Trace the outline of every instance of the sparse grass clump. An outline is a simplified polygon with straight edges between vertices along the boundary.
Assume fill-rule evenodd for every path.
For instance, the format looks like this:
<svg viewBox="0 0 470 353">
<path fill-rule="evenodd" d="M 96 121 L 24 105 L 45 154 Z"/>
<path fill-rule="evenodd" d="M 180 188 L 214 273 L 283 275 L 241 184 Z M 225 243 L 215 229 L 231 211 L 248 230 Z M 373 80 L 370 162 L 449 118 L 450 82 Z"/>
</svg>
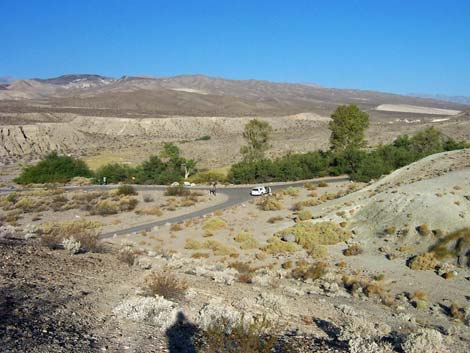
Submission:
<svg viewBox="0 0 470 353">
<path fill-rule="evenodd" d="M 257 201 L 257 205 L 261 210 L 266 211 L 281 210 L 283 207 L 282 203 L 275 197 L 271 197 L 270 196 L 266 197 L 263 197 L 259 200 Z"/>
<path fill-rule="evenodd" d="M 234 239 L 236 242 L 240 243 L 240 248 L 243 250 L 257 249 L 260 247 L 260 243 L 256 240 L 252 234 L 247 232 L 242 232 L 236 235 Z"/>
<path fill-rule="evenodd" d="M 384 230 L 384 234 L 391 235 L 395 234 L 397 230 L 395 226 L 392 225 L 387 227 Z"/>
<path fill-rule="evenodd" d="M 145 194 L 144 196 L 143 194 L 143 201 L 146 203 L 154 202 L 154 198 L 150 195 L 149 194 Z"/>
<path fill-rule="evenodd" d="M 171 224 L 170 227 L 170 232 L 175 232 L 180 231 L 184 228 L 183 227 L 181 224 L 175 223 L 176 224 Z"/>
<path fill-rule="evenodd" d="M 285 242 L 274 236 L 268 239 L 268 244 L 262 249 L 266 252 L 272 254 L 292 253 L 299 250 L 298 246 L 294 243 Z"/>
<path fill-rule="evenodd" d="M 138 203 L 138 201 L 136 198 L 128 197 L 127 196 L 122 198 L 119 201 L 119 208 L 121 212 L 126 212 L 134 210 Z"/>
<path fill-rule="evenodd" d="M 291 277 L 295 279 L 306 280 L 310 279 L 315 280 L 322 278 L 326 274 L 328 266 L 325 262 L 318 262 L 313 264 L 309 264 L 303 261 L 299 261 L 296 266 L 291 272 Z"/>
<path fill-rule="evenodd" d="M 40 228 L 42 244 L 52 249 L 60 248 L 63 244 L 64 239 L 73 239 L 81 244 L 80 249 L 81 251 L 90 252 L 98 252 L 102 250 L 101 244 L 99 242 L 99 234 L 96 230 L 97 227 L 101 226 L 102 223 L 83 220 L 78 220 L 69 222 L 55 223 L 50 222 L 43 224 Z"/>
<path fill-rule="evenodd" d="M 459 262 L 460 265 L 465 265 L 469 266 L 469 263 L 462 263 L 461 259 L 465 258 L 470 250 L 470 228 L 463 228 L 448 235 L 438 240 L 436 244 L 430 248 L 430 252 L 434 254 L 437 259 L 456 258 Z"/>
<path fill-rule="evenodd" d="M 179 186 L 170 186 L 166 189 L 165 194 L 165 196 L 189 196 L 191 193 L 191 191 L 187 188 L 181 185 L 177 185 Z"/>
<path fill-rule="evenodd" d="M 104 216 L 109 215 L 116 214 L 120 211 L 120 207 L 118 202 L 109 200 L 101 200 L 91 209 L 90 214 L 95 215 L 99 215 Z"/>
<path fill-rule="evenodd" d="M 308 220 L 313 218 L 313 215 L 311 211 L 309 210 L 303 210 L 299 212 L 297 216 L 300 221 L 303 221 Z"/>
<path fill-rule="evenodd" d="M 183 299 L 188 288 L 188 286 L 186 282 L 178 279 L 175 274 L 166 270 L 161 272 L 153 272 L 145 278 L 145 289 L 148 295 L 153 296 L 161 296 L 169 300 L 177 301 Z"/>
<path fill-rule="evenodd" d="M 318 183 L 318 187 L 327 187 L 329 186 L 327 182 L 323 181 L 321 181 Z"/>
<path fill-rule="evenodd" d="M 300 189 L 296 187 L 289 187 L 283 190 L 284 194 L 293 197 L 297 197 L 299 195 L 300 191 Z"/>
<path fill-rule="evenodd" d="M 265 317 L 261 318 L 257 318 L 253 321 L 246 320 L 244 315 L 235 322 L 230 322 L 230 320 L 225 318 L 214 318 L 212 323 L 202 333 L 202 338 L 198 344 L 198 351 L 204 352 L 245 353 L 267 353 L 272 352 L 279 340 L 274 332 L 278 331 L 274 324 Z"/>
<path fill-rule="evenodd" d="M 304 222 L 298 223 L 293 226 L 276 233 L 277 238 L 284 235 L 291 234 L 295 235 L 297 243 L 309 252 L 313 252 L 317 251 L 319 246 L 326 245 L 333 245 L 351 238 L 351 234 L 332 222 L 321 222 L 317 223 Z"/>
<path fill-rule="evenodd" d="M 233 247 L 222 243 L 216 240 L 210 239 L 206 240 L 202 242 L 194 239 L 186 239 L 185 249 L 194 250 L 198 250 L 207 249 L 212 250 L 213 254 L 217 256 L 223 256 L 237 254 L 237 250 Z"/>
<path fill-rule="evenodd" d="M 140 209 L 136 210 L 135 213 L 141 215 L 141 214 L 145 215 L 149 215 L 158 217 L 162 215 L 163 213 L 163 212 L 160 207 L 156 206 L 154 207 L 152 207 Z"/>
<path fill-rule="evenodd" d="M 116 193 L 118 195 L 122 196 L 126 196 L 137 195 L 137 192 L 133 186 L 129 185 L 120 185 L 117 190 Z"/>
<path fill-rule="evenodd" d="M 213 217 L 204 221 L 204 225 L 203 223 L 202 229 L 206 231 L 213 232 L 223 229 L 227 228 L 227 224 L 225 220 L 219 217 Z"/>
<path fill-rule="evenodd" d="M 429 228 L 426 224 L 423 224 L 416 227 L 416 231 L 422 236 L 426 236 L 430 234 L 431 234 L 431 232 Z"/>
<path fill-rule="evenodd" d="M 273 216 L 275 217 L 270 217 L 267 222 L 273 224 L 283 220 L 284 218 L 281 216 Z"/>
<path fill-rule="evenodd" d="M 346 256 L 355 256 L 361 254 L 363 251 L 362 247 L 360 245 L 356 244 L 352 244 L 348 246 L 348 248 L 343 251 L 343 254 Z"/>
<path fill-rule="evenodd" d="M 414 257 L 409 260 L 408 265 L 412 270 L 433 270 L 437 266 L 438 262 L 433 253 L 429 252 L 428 252 L 421 255 L 418 255 Z"/>
</svg>

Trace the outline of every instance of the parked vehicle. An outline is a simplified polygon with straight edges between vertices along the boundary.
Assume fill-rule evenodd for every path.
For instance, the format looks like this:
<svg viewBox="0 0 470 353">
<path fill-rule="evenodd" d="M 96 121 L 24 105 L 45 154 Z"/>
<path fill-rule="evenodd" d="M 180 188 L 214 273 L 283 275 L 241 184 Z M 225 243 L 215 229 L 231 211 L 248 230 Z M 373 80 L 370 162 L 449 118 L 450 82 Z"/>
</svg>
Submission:
<svg viewBox="0 0 470 353">
<path fill-rule="evenodd" d="M 252 196 L 261 196 L 267 194 L 268 192 L 265 186 L 257 186 L 251 189 L 250 194 Z"/>
</svg>

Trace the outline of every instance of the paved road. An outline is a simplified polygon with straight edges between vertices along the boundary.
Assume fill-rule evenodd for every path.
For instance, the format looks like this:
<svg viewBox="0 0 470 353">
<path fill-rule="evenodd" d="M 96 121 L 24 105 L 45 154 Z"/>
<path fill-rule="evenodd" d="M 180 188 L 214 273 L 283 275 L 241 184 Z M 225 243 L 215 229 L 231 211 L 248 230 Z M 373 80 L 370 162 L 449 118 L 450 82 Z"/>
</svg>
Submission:
<svg viewBox="0 0 470 353">
<path fill-rule="evenodd" d="M 150 231 L 154 227 L 164 225 L 168 223 L 180 223 L 190 219 L 197 218 L 211 213 L 217 210 L 222 210 L 227 209 L 235 205 L 248 201 L 251 197 L 249 194 L 251 187 L 230 187 L 224 188 L 222 187 L 217 190 L 217 194 L 224 194 L 228 196 L 227 200 L 225 202 L 196 211 L 166 219 L 139 225 L 124 229 L 102 234 L 101 238 L 108 238 L 117 235 L 117 236 L 149 230 Z M 273 191 L 291 186 L 301 186 L 306 182 L 295 182 L 293 183 L 289 183 L 269 184 Z M 329 178 L 315 179 L 311 181 L 322 180 L 328 183 L 337 183 L 349 181 L 349 177 L 337 177 L 335 178 Z M 152 188 L 156 189 L 156 187 L 137 187 L 138 190 L 152 190 Z M 199 188 L 197 189 L 208 190 L 208 188 Z M 158 187 L 159 189 L 167 187 Z"/>
<path fill-rule="evenodd" d="M 108 238 L 117 235 L 117 236 L 149 230 L 154 227 L 164 225 L 168 223 L 180 223 L 190 219 L 197 218 L 211 213 L 217 210 L 223 210 L 247 201 L 252 197 L 249 194 L 251 186 L 235 187 L 224 187 L 222 186 L 217 189 L 217 194 L 226 194 L 227 200 L 219 204 L 185 214 L 162 220 L 147 223 L 107 233 L 101 235 L 102 238 Z M 118 185 L 91 185 L 89 186 L 72 186 L 64 187 L 65 190 L 81 190 L 86 191 L 116 189 Z M 276 190 L 293 186 L 302 186 L 306 181 L 301 182 L 279 183 L 272 183 L 264 184 L 270 186 L 272 190 Z M 349 177 L 338 177 L 311 179 L 312 182 L 324 181 L 328 183 L 337 183 L 349 181 Z M 165 190 L 168 186 L 148 185 L 134 185 L 135 189 L 139 191 Z M 0 194 L 10 193 L 19 190 L 4 188 L 0 188 Z M 194 187 L 194 189 L 203 190 L 209 190 L 209 187 Z"/>
</svg>

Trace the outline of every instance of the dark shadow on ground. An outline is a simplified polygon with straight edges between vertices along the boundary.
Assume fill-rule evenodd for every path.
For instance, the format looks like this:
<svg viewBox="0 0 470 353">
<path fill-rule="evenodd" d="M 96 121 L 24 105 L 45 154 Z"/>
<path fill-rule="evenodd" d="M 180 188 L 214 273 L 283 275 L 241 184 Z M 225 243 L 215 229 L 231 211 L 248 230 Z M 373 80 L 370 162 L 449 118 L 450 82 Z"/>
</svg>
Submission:
<svg viewBox="0 0 470 353">
<path fill-rule="evenodd" d="M 172 326 L 167 329 L 166 334 L 168 342 L 168 348 L 170 353 L 197 353 L 197 351 L 194 342 L 194 337 L 198 330 L 197 326 L 188 321 L 186 317 L 183 312 L 178 312 L 176 322 Z"/>
</svg>

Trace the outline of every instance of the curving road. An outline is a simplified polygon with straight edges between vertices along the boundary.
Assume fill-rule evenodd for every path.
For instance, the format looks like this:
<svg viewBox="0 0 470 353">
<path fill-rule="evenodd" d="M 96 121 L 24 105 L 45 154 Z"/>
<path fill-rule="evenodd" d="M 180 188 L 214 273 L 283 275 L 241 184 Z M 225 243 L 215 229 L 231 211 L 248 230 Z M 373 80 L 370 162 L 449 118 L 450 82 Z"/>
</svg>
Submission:
<svg viewBox="0 0 470 353">
<path fill-rule="evenodd" d="M 150 230 L 154 227 L 160 226 L 169 223 L 180 223 L 190 219 L 197 218 L 212 213 L 217 210 L 223 210 L 244 202 L 248 201 L 251 197 L 249 193 L 252 187 L 250 186 L 234 187 L 230 186 L 226 187 L 221 187 L 217 188 L 217 193 L 224 194 L 227 196 L 227 200 L 219 204 L 185 214 L 161 220 L 138 225 L 123 229 L 107 233 L 102 234 L 100 238 L 105 238 L 133 233 Z M 275 183 L 263 184 L 271 186 L 272 190 L 276 190 L 292 186 L 301 186 L 307 182 L 316 182 L 323 181 L 329 183 L 339 183 L 349 181 L 349 177 L 342 176 L 338 177 L 319 178 L 306 181 L 283 183 Z M 119 185 L 91 185 L 89 186 L 68 186 L 63 188 L 66 190 L 81 190 L 88 191 L 114 189 Z M 168 186 L 146 185 L 133 185 L 137 191 L 165 190 Z M 3 194 L 23 190 L 0 188 L 0 194 Z M 209 190 L 209 187 L 193 187 L 193 189 L 202 190 Z M 29 188 L 22 191 L 30 190 Z"/>
</svg>

